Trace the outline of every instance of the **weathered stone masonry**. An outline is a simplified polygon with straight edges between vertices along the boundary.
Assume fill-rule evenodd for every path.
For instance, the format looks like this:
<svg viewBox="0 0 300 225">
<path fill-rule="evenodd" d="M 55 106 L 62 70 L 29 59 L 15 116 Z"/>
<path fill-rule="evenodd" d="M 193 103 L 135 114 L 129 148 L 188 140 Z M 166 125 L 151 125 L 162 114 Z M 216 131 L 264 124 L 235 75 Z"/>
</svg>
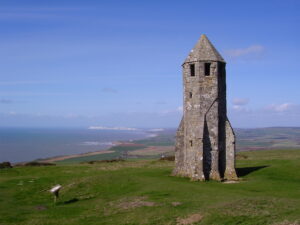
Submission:
<svg viewBox="0 0 300 225">
<path fill-rule="evenodd" d="M 210 42 L 204 34 L 198 42 L 182 65 L 183 69 L 184 99 L 183 117 L 176 134 L 175 157 L 175 167 L 172 174 L 179 176 L 189 177 L 193 180 L 219 180 L 224 179 L 233 180 L 237 179 L 235 168 L 235 136 L 233 130 L 227 117 L 226 94 L 226 71 L 225 69 L 226 63 L 222 57 Z"/>
</svg>

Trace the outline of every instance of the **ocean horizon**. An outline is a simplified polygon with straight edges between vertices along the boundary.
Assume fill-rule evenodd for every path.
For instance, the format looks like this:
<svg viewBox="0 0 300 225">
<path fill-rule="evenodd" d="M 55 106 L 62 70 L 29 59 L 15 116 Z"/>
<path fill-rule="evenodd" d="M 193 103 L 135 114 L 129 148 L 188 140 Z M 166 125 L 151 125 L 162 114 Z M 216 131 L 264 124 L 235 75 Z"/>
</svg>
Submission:
<svg viewBox="0 0 300 225">
<path fill-rule="evenodd" d="M 0 162 L 7 161 L 14 163 L 30 161 L 58 156 L 67 155 L 78 154 L 102 150 L 104 150 L 112 146 L 115 141 L 127 141 L 141 139 L 148 137 L 150 135 L 146 131 L 141 129 L 125 130 L 116 129 L 112 130 L 106 129 L 102 130 L 98 129 L 78 128 L 0 128 Z"/>
</svg>

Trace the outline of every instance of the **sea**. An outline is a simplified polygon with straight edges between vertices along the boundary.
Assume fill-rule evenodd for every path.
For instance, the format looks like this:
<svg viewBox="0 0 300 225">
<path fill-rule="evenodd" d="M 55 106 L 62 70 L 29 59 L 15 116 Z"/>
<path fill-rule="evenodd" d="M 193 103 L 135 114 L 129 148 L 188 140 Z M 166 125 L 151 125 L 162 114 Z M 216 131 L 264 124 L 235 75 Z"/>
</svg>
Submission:
<svg viewBox="0 0 300 225">
<path fill-rule="evenodd" d="M 57 156 L 85 153 L 95 151 L 104 150 L 112 146 L 114 142 L 121 141 L 129 141 L 146 138 L 150 134 L 143 130 L 102 130 L 82 128 L 0 128 L 0 162 L 7 161 L 14 163 L 23 162 L 52 157 Z"/>
</svg>

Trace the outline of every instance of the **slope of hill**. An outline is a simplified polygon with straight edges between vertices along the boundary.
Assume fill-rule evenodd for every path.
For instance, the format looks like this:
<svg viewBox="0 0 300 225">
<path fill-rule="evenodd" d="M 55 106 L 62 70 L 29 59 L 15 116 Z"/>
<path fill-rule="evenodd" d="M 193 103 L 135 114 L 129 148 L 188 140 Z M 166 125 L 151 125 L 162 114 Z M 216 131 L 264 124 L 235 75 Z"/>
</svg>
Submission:
<svg viewBox="0 0 300 225">
<path fill-rule="evenodd" d="M 270 151 L 255 151 L 238 153 L 237 171 L 241 179 L 239 183 L 203 182 L 190 182 L 188 179 L 170 176 L 174 162 L 153 160 L 144 160 L 107 163 L 83 164 L 69 164 L 57 166 L 39 167 L 21 167 L 0 170 L 0 224 L 11 225 L 17 224 L 22 225 L 43 224 L 47 225 L 106 224 L 118 225 L 127 224 L 201 224 L 244 225 L 248 224 L 265 225 L 279 225 L 298 224 L 300 220 L 300 150 L 274 150 Z M 53 197 L 48 190 L 56 184 L 62 184 L 61 194 L 57 203 L 53 204 Z"/>
</svg>

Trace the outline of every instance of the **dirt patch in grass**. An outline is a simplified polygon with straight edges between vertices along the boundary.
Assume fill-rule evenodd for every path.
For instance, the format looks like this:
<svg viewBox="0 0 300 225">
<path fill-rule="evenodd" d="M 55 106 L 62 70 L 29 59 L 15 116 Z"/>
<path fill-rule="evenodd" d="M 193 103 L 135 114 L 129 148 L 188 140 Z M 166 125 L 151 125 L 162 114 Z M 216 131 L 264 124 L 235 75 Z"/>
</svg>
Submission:
<svg viewBox="0 0 300 225">
<path fill-rule="evenodd" d="M 164 156 L 159 159 L 161 161 L 175 161 L 175 156 L 173 155 L 171 156 Z"/>
<path fill-rule="evenodd" d="M 196 214 L 192 214 L 184 218 L 178 218 L 177 221 L 177 225 L 189 225 L 199 222 L 203 219 L 203 215 L 199 213 L 194 213 Z"/>
<path fill-rule="evenodd" d="M 155 206 L 155 204 L 154 202 L 146 201 L 147 198 L 145 197 L 134 197 L 132 198 L 125 198 L 118 201 L 115 205 L 116 208 L 125 210 L 132 209 L 145 206 L 150 207 Z"/>
<path fill-rule="evenodd" d="M 300 225 L 300 223 L 298 221 L 292 222 L 285 220 L 285 221 L 278 223 L 273 224 L 275 225 Z"/>
<path fill-rule="evenodd" d="M 143 196 L 144 197 L 139 196 L 135 196 L 133 197 L 129 197 L 123 198 L 119 200 L 108 203 L 108 205 L 103 208 L 103 214 L 106 216 L 111 216 L 118 213 L 123 213 L 130 210 L 133 210 L 140 207 L 152 207 L 157 205 L 155 202 L 147 201 L 147 197 Z"/>
<path fill-rule="evenodd" d="M 175 207 L 181 205 L 183 203 L 179 202 L 173 202 L 171 203 L 173 207 L 174 205 Z"/>
<path fill-rule="evenodd" d="M 38 205 L 34 208 L 38 211 L 42 211 L 47 210 L 47 207 L 42 205 Z"/>
<path fill-rule="evenodd" d="M 103 170 L 104 171 L 114 171 L 126 168 L 152 168 L 169 167 L 173 166 L 174 162 L 170 161 L 164 161 L 164 162 L 157 160 L 149 160 L 131 161 L 127 161 L 125 160 L 124 162 L 108 163 L 103 163 L 89 164 L 85 164 L 90 166 L 92 167 L 88 169 L 91 169 L 95 171 Z"/>
<path fill-rule="evenodd" d="M 247 198 L 241 199 L 237 201 L 228 202 L 223 204 L 218 207 L 222 212 L 223 214 L 231 216 L 247 216 L 272 217 L 275 219 L 278 215 L 275 214 L 277 208 L 283 208 L 287 211 L 293 210 L 295 206 L 294 207 L 295 202 L 290 199 L 280 199 L 264 197 L 255 197 L 253 198 Z"/>
<path fill-rule="evenodd" d="M 224 184 L 228 184 L 241 183 L 238 181 L 229 180 L 227 181 L 221 182 Z"/>
<path fill-rule="evenodd" d="M 244 159 L 248 159 L 248 156 L 240 153 L 236 154 L 236 159 L 243 160 Z"/>
</svg>

